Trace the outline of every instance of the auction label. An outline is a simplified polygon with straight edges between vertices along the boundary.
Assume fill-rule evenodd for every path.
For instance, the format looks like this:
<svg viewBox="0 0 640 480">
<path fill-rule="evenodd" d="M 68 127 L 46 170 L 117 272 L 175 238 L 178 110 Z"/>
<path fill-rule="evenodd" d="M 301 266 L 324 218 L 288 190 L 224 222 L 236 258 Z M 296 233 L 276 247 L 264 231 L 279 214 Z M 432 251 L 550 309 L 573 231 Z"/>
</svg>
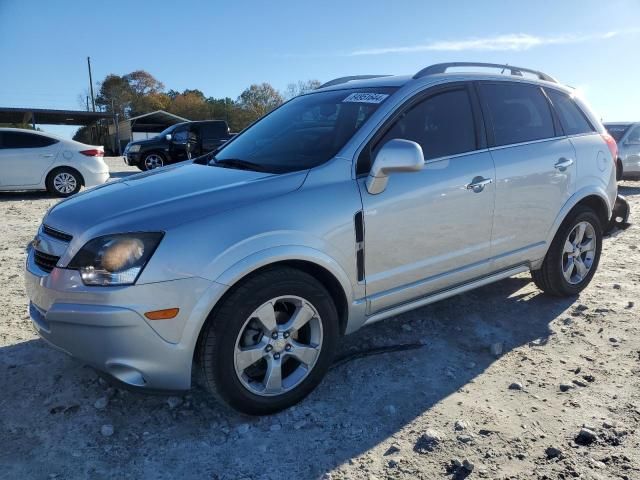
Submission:
<svg viewBox="0 0 640 480">
<path fill-rule="evenodd" d="M 343 103 L 365 103 L 378 104 L 385 100 L 389 96 L 388 94 L 372 93 L 353 93 L 346 97 L 343 101 Z"/>
</svg>

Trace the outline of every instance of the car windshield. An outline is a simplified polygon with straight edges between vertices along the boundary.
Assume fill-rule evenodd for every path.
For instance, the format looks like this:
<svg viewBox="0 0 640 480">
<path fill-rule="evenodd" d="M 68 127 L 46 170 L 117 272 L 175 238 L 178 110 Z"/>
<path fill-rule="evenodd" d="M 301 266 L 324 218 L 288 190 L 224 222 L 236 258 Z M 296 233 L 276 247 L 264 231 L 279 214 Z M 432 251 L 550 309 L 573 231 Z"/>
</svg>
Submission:
<svg viewBox="0 0 640 480">
<path fill-rule="evenodd" d="M 617 124 L 605 124 L 605 127 L 609 134 L 615 138 L 616 142 L 619 142 L 626 132 L 631 125 Z"/>
<path fill-rule="evenodd" d="M 236 168 L 241 168 L 276 173 L 282 173 L 312 168 L 324 163 L 335 156 L 338 152 L 364 123 L 397 88 L 385 87 L 338 90 L 314 93 L 297 97 L 283 105 L 254 124 L 219 150 L 208 164 Z"/>
</svg>

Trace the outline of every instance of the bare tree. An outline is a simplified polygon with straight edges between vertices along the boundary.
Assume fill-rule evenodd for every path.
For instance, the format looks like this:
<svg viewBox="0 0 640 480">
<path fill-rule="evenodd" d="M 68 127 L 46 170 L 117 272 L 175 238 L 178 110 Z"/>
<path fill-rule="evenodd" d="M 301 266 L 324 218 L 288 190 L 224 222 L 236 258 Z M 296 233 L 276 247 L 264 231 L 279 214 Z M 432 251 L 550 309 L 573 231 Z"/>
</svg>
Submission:
<svg viewBox="0 0 640 480">
<path fill-rule="evenodd" d="M 284 99 L 288 100 L 297 96 L 303 94 L 307 93 L 318 88 L 321 84 L 320 80 L 312 79 L 314 80 L 299 81 L 295 83 L 290 83 L 282 94 Z"/>
</svg>

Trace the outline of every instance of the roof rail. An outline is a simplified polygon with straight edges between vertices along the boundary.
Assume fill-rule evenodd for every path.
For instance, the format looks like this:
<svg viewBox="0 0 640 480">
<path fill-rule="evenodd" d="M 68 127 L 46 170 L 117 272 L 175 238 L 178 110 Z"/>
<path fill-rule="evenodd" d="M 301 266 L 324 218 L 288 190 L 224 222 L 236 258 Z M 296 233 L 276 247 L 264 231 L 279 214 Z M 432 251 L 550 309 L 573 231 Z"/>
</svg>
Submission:
<svg viewBox="0 0 640 480">
<path fill-rule="evenodd" d="M 555 83 L 559 83 L 554 78 L 542 72 L 526 68 L 517 67 L 506 64 L 483 63 L 471 62 L 454 62 L 450 63 L 444 63 L 431 65 L 421 70 L 412 77 L 416 79 L 435 74 L 445 73 L 448 69 L 456 67 L 475 67 L 494 68 L 509 71 L 511 75 L 518 76 L 523 76 L 522 71 L 536 75 L 538 79 Z"/>
<path fill-rule="evenodd" d="M 348 82 L 354 80 L 361 80 L 382 77 L 386 77 L 391 75 L 359 75 L 355 76 L 350 76 L 340 77 L 327 82 L 317 88 L 322 88 L 326 87 L 340 84 Z"/>
</svg>

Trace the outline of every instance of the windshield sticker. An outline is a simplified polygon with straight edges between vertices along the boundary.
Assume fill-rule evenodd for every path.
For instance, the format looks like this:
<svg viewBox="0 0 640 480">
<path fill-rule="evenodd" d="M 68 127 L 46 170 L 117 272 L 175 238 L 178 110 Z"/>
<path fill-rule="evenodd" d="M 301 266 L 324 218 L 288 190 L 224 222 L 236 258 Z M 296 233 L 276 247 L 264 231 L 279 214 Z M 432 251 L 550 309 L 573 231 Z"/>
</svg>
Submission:
<svg viewBox="0 0 640 480">
<path fill-rule="evenodd" d="M 363 103 L 378 104 L 382 102 L 389 96 L 388 94 L 372 93 L 364 93 L 353 93 L 347 96 L 343 101 L 343 103 Z"/>
</svg>

